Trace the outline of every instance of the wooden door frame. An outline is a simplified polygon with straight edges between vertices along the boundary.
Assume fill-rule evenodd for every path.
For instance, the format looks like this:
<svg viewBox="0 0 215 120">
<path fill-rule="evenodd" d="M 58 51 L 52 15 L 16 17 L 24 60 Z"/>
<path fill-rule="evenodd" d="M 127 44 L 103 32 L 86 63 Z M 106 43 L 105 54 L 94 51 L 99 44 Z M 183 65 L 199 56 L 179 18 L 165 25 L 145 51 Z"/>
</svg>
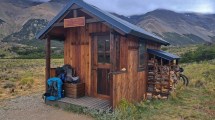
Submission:
<svg viewBox="0 0 215 120">
<path fill-rule="evenodd" d="M 106 68 L 106 67 L 110 69 L 110 72 L 112 72 L 112 64 L 111 51 L 112 53 L 111 48 L 111 43 L 113 40 L 112 38 L 111 40 L 111 36 L 112 36 L 110 32 L 106 32 L 104 33 L 100 33 L 96 34 L 96 33 L 91 34 L 92 42 L 92 46 L 91 44 L 92 49 L 91 50 L 92 56 L 91 60 L 92 59 L 91 65 L 92 63 L 92 68 L 91 75 L 92 73 L 91 79 L 93 84 L 92 85 L 92 90 L 93 96 L 98 98 L 111 100 L 112 98 L 112 80 L 109 80 L 110 84 L 110 88 L 109 89 L 110 95 L 106 95 L 98 94 L 97 89 L 97 73 L 98 65 L 103 67 Z M 99 36 L 103 36 L 104 35 L 110 35 L 110 59 L 110 64 L 107 65 L 103 64 L 97 62 L 97 57 L 98 57 L 96 53 L 97 53 L 97 38 L 95 37 Z M 97 63 L 97 65 L 94 64 Z"/>
</svg>

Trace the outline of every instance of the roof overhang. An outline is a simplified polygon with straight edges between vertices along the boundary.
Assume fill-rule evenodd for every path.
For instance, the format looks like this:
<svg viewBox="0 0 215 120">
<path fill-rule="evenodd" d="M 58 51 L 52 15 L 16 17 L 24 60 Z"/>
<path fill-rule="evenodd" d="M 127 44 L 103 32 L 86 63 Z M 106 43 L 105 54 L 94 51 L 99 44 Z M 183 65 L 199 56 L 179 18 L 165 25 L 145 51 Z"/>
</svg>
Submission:
<svg viewBox="0 0 215 120">
<path fill-rule="evenodd" d="M 151 49 L 147 49 L 147 52 L 154 55 L 162 58 L 170 61 L 172 60 L 176 60 L 180 59 L 180 57 L 171 53 L 170 53 L 160 50 Z"/>
</svg>

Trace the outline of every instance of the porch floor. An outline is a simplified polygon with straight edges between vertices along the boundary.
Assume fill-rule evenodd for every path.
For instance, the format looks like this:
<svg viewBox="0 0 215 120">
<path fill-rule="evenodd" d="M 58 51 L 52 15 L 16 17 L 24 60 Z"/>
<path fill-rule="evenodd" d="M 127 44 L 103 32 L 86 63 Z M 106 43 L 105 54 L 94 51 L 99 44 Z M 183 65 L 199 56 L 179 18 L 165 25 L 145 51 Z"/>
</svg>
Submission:
<svg viewBox="0 0 215 120">
<path fill-rule="evenodd" d="M 71 105 L 69 104 L 75 105 L 86 108 L 91 109 L 101 110 L 105 110 L 110 108 L 110 101 L 108 100 L 101 99 L 92 97 L 84 96 L 85 97 L 77 98 L 70 98 L 66 97 L 61 99 L 57 101 L 47 101 L 46 103 L 50 105 L 54 105 L 58 104 L 59 107 L 63 107 L 64 108 L 69 105 Z"/>
</svg>

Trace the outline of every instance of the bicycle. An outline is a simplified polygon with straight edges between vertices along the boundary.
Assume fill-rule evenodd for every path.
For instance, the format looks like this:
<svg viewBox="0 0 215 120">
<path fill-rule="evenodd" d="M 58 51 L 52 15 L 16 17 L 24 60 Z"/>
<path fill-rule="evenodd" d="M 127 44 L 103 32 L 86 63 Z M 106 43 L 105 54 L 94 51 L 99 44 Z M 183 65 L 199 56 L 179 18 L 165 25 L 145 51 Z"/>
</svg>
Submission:
<svg viewBox="0 0 215 120">
<path fill-rule="evenodd" d="M 188 86 L 189 85 L 189 81 L 188 77 L 183 74 L 184 70 L 183 68 L 179 68 L 178 70 L 174 70 L 174 74 L 175 74 L 177 79 L 173 82 L 176 84 L 180 81 L 183 81 L 183 85 Z"/>
</svg>

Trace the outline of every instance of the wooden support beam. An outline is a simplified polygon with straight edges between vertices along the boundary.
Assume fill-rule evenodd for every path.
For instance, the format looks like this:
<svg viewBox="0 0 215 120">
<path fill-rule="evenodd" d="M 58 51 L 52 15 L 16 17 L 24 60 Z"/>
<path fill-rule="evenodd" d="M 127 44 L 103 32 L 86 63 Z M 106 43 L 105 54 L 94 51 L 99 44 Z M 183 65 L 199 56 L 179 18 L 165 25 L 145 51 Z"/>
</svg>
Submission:
<svg viewBox="0 0 215 120">
<path fill-rule="evenodd" d="M 114 34 L 112 34 L 112 30 L 113 31 L 111 28 L 109 35 L 110 33 L 110 57 L 111 55 L 110 60 L 111 66 L 110 70 L 111 68 L 110 72 L 115 72 L 116 71 L 115 66 L 116 68 L 116 51 L 115 47 Z M 113 86 L 113 77 L 112 73 L 110 74 L 109 75 L 110 89 L 110 103 L 112 107 L 114 103 L 113 102 L 113 95 L 114 91 Z"/>
<path fill-rule="evenodd" d="M 72 7 L 67 11 L 75 10 L 73 9 L 79 10 L 77 9 L 82 9 L 82 7 L 77 6 L 79 5 L 73 4 Z"/>
<path fill-rule="evenodd" d="M 64 41 L 65 40 L 65 36 L 60 36 L 52 35 L 51 34 L 50 39 L 60 41 Z"/>
<path fill-rule="evenodd" d="M 62 22 L 58 23 L 56 23 L 52 26 L 57 27 L 63 27 L 64 25 L 64 23 Z"/>
<path fill-rule="evenodd" d="M 91 19 L 86 19 L 86 22 L 87 24 L 92 23 L 101 22 L 105 22 L 94 18 Z M 62 22 L 58 23 L 56 23 L 55 22 L 54 27 L 63 27 L 64 25 L 64 23 Z"/>
<path fill-rule="evenodd" d="M 49 36 L 48 36 L 46 40 L 46 47 L 45 45 L 46 51 L 46 61 L 45 76 L 45 89 L 47 92 L 48 88 L 47 81 L 50 77 L 50 58 L 51 54 L 50 56 L 51 52 L 51 40 Z"/>
<path fill-rule="evenodd" d="M 77 16 L 77 10 L 75 8 L 73 11 L 73 17 L 76 18 Z"/>
<path fill-rule="evenodd" d="M 114 34 L 114 38 L 116 46 L 115 45 L 116 49 L 116 71 L 120 71 L 121 70 L 120 65 L 120 35 L 116 34 Z"/>
<path fill-rule="evenodd" d="M 91 23 L 104 22 L 104 21 L 96 19 L 97 18 L 90 18 L 92 19 L 88 19 L 87 18 L 86 23 Z"/>
<path fill-rule="evenodd" d="M 110 58 L 112 66 L 111 64 L 111 72 L 116 72 L 116 41 L 114 40 L 114 36 L 113 31 L 115 30 L 111 29 L 109 35 L 110 33 L 110 54 L 111 58 Z"/>
</svg>

